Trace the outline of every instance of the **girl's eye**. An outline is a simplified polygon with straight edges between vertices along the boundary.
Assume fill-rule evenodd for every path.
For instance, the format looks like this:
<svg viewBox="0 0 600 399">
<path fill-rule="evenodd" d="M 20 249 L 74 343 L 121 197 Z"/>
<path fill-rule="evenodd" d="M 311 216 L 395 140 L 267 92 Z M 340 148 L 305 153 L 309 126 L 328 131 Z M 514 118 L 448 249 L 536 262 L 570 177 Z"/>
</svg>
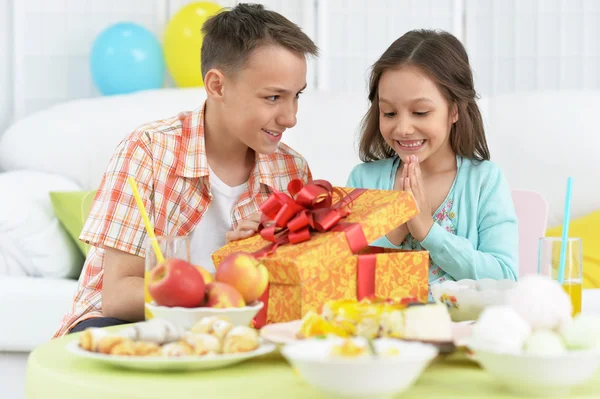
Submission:
<svg viewBox="0 0 600 399">
<path fill-rule="evenodd" d="M 423 112 L 413 112 L 414 115 L 419 116 L 426 116 L 429 112 L 430 111 L 425 111 Z"/>
<path fill-rule="evenodd" d="M 277 101 L 278 100 L 280 96 L 278 95 L 274 95 L 272 96 L 266 97 L 267 100 L 273 102 Z"/>
<path fill-rule="evenodd" d="M 296 95 L 297 100 L 300 96 L 301 95 L 303 94 L 302 90 L 300 93 L 299 91 Z"/>
<path fill-rule="evenodd" d="M 397 114 L 394 112 L 385 112 L 383 113 L 384 117 L 389 118 L 391 118 L 395 116 Z"/>
</svg>

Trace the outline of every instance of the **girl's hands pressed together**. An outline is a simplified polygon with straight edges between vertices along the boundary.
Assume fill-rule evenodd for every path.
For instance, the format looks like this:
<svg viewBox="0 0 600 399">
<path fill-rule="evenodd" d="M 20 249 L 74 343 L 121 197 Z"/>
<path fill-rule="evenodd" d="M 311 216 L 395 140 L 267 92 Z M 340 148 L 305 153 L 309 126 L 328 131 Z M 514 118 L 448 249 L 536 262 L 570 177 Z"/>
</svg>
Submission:
<svg viewBox="0 0 600 399">
<path fill-rule="evenodd" d="M 422 178 L 421 170 L 419 160 L 415 155 L 411 155 L 407 160 L 404 167 L 407 171 L 407 177 L 404 177 L 403 186 L 404 191 L 412 192 L 420 212 L 414 217 L 407 222 L 408 230 L 413 237 L 419 241 L 423 241 L 428 234 L 433 224 L 431 206 L 425 189 L 425 185 Z M 401 174 L 404 176 L 404 169 Z"/>
</svg>

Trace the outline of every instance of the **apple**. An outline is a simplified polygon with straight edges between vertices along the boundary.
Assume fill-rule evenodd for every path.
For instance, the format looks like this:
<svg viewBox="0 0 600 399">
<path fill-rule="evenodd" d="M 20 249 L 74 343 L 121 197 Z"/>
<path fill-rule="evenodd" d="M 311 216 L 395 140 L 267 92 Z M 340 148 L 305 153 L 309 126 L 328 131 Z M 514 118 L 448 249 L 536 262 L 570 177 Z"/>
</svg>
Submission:
<svg viewBox="0 0 600 399">
<path fill-rule="evenodd" d="M 205 284 L 209 284 L 209 283 L 213 282 L 213 278 L 211 274 L 206 269 L 201 266 L 195 265 L 197 266 L 195 266 L 203 277 Z"/>
<path fill-rule="evenodd" d="M 171 307 L 177 306 L 189 308 L 202 306 L 205 300 L 205 283 L 201 274 L 195 266 L 181 259 L 167 259 L 165 262 L 157 266 L 151 271 L 148 286 L 149 293 L 157 305 Z"/>
<path fill-rule="evenodd" d="M 207 300 L 205 306 L 213 308 L 237 308 L 246 306 L 244 300 L 241 294 L 233 287 L 225 283 L 215 281 L 207 285 L 206 288 Z"/>
<path fill-rule="evenodd" d="M 264 293 L 267 288 L 269 280 L 269 273 L 265 266 L 249 253 L 237 252 L 229 255 L 222 261 L 216 272 L 215 281 L 226 283 L 232 286 L 241 293 L 246 303 L 250 303 L 255 301 Z"/>
</svg>

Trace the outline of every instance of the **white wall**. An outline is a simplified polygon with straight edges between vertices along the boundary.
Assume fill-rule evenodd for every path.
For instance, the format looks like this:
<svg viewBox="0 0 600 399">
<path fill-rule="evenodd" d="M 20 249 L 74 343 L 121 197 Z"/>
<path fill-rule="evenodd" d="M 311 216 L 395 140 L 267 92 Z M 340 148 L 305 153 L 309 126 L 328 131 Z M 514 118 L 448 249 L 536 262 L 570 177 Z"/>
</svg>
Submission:
<svg viewBox="0 0 600 399">
<path fill-rule="evenodd" d="M 475 74 L 477 91 L 485 97 L 509 92 L 547 90 L 600 89 L 600 0 L 262 0 L 266 7 L 280 12 L 299 25 L 314 39 L 322 50 L 322 57 L 309 65 L 309 89 L 322 89 L 345 93 L 365 93 L 368 68 L 394 39 L 412 28 L 432 28 L 450 31 L 463 41 L 470 55 Z M 195 0 L 0 0 L 0 88 L 0 135 L 13 117 L 19 118 L 43 108 L 72 99 L 99 95 L 90 78 L 88 57 L 92 42 L 98 33 L 112 23 L 127 20 L 139 23 L 151 30 L 161 39 L 164 28 L 170 17 L 182 6 Z M 239 0 L 213 0 L 224 6 L 234 6 Z"/>
<path fill-rule="evenodd" d="M 10 122 L 12 117 L 13 108 L 12 103 L 13 97 L 12 70 L 12 64 L 13 60 L 12 55 L 12 2 L 9 0 L 0 0 L 0 50 L 1 54 L 0 59 L 0 89 L 0 134 L 4 131 Z"/>
</svg>

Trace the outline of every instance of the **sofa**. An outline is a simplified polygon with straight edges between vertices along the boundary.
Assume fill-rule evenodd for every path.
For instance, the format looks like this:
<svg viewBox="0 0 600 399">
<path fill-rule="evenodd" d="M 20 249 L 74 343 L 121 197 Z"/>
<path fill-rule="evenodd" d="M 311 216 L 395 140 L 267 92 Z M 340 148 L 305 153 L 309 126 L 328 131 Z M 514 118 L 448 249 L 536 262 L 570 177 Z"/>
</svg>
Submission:
<svg viewBox="0 0 600 399">
<path fill-rule="evenodd" d="M 73 100 L 30 115 L 12 124 L 0 137 L 0 193 L 4 194 L 0 211 L 0 319 L 7 328 L 0 329 L 0 351 L 27 352 L 53 335 L 64 312 L 68 310 L 84 258 L 85 249 L 73 240 L 86 212 L 81 204 L 66 202 L 60 211 L 81 216 L 79 221 L 68 223 L 58 215 L 60 203 L 52 202 L 49 193 L 85 193 L 97 187 L 110 156 L 119 141 L 139 124 L 199 107 L 206 97 L 202 88 L 189 89 L 162 89 L 123 95 Z M 480 100 L 492 157 L 504 170 L 511 187 L 539 191 L 549 203 L 548 226 L 561 225 L 567 175 L 574 177 L 574 186 L 571 218 L 585 221 L 600 210 L 600 171 L 596 159 L 600 143 L 595 115 L 600 99 L 600 91 L 518 93 Z M 368 106 L 365 96 L 356 94 L 308 92 L 301 97 L 297 126 L 285 133 L 284 141 L 307 157 L 315 178 L 325 178 L 337 185 L 343 185 L 352 167 L 359 162 L 356 149 L 356 138 L 361 118 Z"/>
</svg>

